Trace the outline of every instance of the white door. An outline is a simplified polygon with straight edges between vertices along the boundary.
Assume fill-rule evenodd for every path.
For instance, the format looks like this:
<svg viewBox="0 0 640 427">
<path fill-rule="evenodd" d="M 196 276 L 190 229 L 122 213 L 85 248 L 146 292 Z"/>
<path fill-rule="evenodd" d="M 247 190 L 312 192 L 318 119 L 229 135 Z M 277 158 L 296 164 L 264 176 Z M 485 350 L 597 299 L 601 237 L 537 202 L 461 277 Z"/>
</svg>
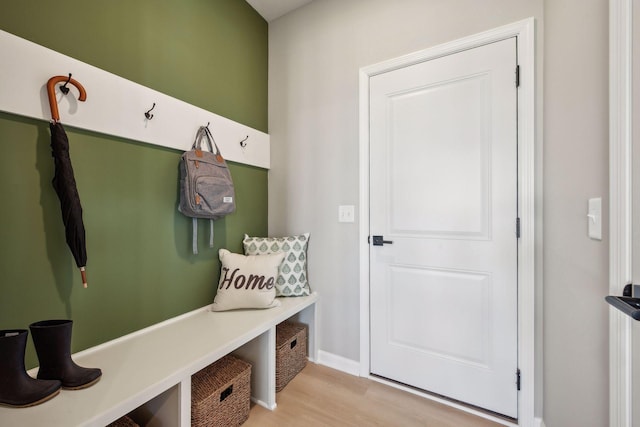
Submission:
<svg viewBox="0 0 640 427">
<path fill-rule="evenodd" d="M 516 38 L 505 40 L 374 76 L 370 80 L 370 233 L 391 242 L 380 246 L 370 244 L 370 367 L 373 374 L 502 414 L 517 419 L 517 137 Z"/>
</svg>

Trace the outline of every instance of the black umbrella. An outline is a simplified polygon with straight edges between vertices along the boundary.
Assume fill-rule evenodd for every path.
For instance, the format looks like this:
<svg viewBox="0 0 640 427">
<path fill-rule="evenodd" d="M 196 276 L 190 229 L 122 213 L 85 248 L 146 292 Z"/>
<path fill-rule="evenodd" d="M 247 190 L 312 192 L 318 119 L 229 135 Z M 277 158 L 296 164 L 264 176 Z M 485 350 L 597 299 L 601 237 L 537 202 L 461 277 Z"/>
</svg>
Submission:
<svg viewBox="0 0 640 427">
<path fill-rule="evenodd" d="M 65 230 L 66 240 L 82 276 L 83 286 L 87 287 L 86 274 L 85 270 L 87 259 L 85 237 L 85 230 L 82 217 L 82 209 L 72 166 L 69 155 L 69 142 L 65 131 L 60 121 L 55 94 L 55 83 L 66 81 L 65 85 L 60 88 L 65 95 L 70 90 L 65 86 L 69 83 L 77 87 L 80 93 L 79 100 L 86 101 L 86 91 L 80 83 L 71 78 L 71 73 L 69 77 L 59 76 L 52 77 L 47 84 L 47 89 L 52 117 L 50 125 L 52 155 L 54 159 L 55 170 L 52 182 L 59 199 Z"/>
</svg>

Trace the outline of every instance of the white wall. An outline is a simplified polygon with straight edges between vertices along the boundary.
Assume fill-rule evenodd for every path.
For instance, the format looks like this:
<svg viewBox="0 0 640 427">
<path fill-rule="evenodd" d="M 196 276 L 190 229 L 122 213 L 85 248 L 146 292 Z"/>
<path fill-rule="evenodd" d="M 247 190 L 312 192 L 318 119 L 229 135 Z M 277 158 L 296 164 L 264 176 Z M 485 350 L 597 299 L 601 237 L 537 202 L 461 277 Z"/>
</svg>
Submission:
<svg viewBox="0 0 640 427">
<path fill-rule="evenodd" d="M 578 426 L 602 427 L 608 425 L 608 305 L 602 302 L 608 291 L 608 226 L 603 229 L 604 240 L 600 242 L 587 239 L 587 198 L 603 196 L 603 207 L 608 206 L 608 3 L 604 0 L 550 0 L 545 2 L 544 107 L 544 344 L 544 410 L 547 427 Z M 608 211 L 602 224 L 609 224 Z"/>
<path fill-rule="evenodd" d="M 337 205 L 358 203 L 358 68 L 533 16 L 537 20 L 539 89 L 544 69 L 544 104 L 539 92 L 539 114 L 544 107 L 544 248 L 544 320 L 544 347 L 545 373 L 544 416 L 547 427 L 606 426 L 607 408 L 607 308 L 602 299 L 607 289 L 607 244 L 586 239 L 586 198 L 600 196 L 607 207 L 607 0 L 483 0 L 318 0 L 270 24 L 269 130 L 272 150 L 269 183 L 269 229 L 271 235 L 310 232 L 309 275 L 312 287 L 321 293 L 319 349 L 353 360 L 359 361 L 359 327 L 358 224 L 337 223 Z"/>
</svg>

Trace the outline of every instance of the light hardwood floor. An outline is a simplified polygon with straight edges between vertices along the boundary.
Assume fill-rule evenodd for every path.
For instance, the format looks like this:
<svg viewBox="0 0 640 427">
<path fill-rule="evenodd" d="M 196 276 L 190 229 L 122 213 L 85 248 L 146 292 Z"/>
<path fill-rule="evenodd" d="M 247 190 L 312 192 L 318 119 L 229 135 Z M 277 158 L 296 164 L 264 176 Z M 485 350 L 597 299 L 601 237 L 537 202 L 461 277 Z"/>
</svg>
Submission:
<svg viewBox="0 0 640 427">
<path fill-rule="evenodd" d="M 452 409 L 446 406 L 382 384 L 368 379 L 357 377 L 319 365 L 310 362 L 277 396 L 277 408 L 273 412 L 257 405 L 252 406 L 250 416 L 242 427 L 301 426 L 305 427 L 324 426 L 384 426 L 459 427 L 499 427 L 500 424 Z"/>
</svg>

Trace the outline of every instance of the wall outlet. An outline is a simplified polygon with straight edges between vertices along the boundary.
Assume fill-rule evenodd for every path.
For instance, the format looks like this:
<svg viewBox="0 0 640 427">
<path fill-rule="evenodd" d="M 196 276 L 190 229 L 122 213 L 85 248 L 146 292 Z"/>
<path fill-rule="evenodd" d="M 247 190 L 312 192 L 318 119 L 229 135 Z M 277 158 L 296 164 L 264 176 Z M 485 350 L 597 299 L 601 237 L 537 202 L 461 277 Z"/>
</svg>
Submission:
<svg viewBox="0 0 640 427">
<path fill-rule="evenodd" d="M 351 223 L 355 222 L 355 207 L 352 205 L 340 205 L 338 211 L 338 221 L 345 223 Z"/>
</svg>

